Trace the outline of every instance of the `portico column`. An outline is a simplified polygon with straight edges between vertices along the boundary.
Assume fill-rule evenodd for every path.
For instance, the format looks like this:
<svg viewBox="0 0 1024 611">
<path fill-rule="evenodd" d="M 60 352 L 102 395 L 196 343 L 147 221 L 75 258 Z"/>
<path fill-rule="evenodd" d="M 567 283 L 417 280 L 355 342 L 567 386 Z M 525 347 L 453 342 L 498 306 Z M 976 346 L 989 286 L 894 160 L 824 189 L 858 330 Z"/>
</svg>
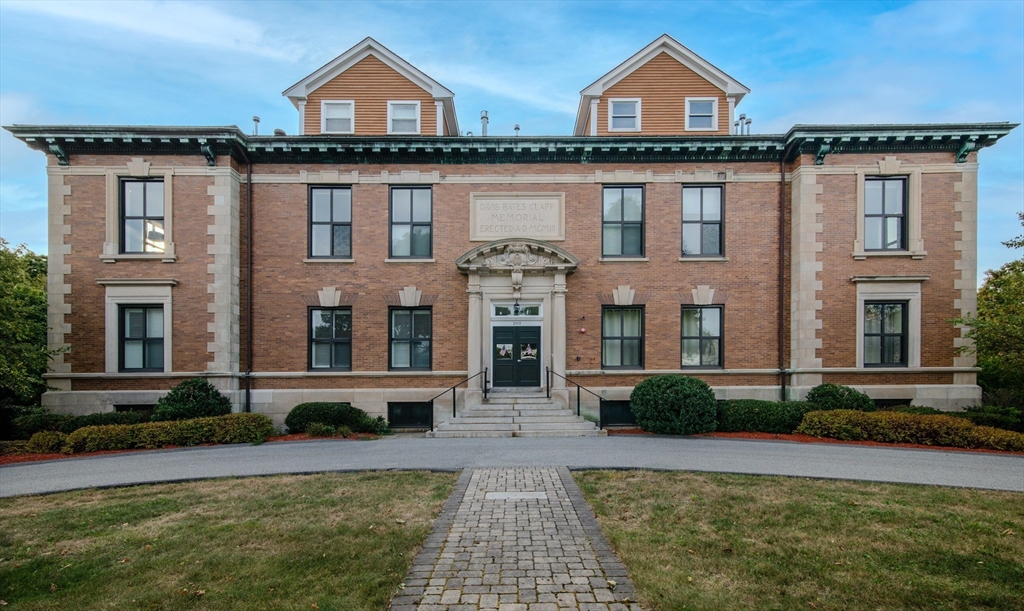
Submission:
<svg viewBox="0 0 1024 611">
<path fill-rule="evenodd" d="M 467 363 L 468 367 L 468 375 L 472 375 L 482 370 L 482 314 L 483 304 L 479 273 L 470 273 L 468 281 L 468 331 L 467 335 L 468 353 Z M 467 392 L 472 391 L 479 393 L 482 388 L 482 376 L 470 381 Z"/>
<path fill-rule="evenodd" d="M 562 376 L 566 376 L 566 313 L 565 309 L 566 275 L 564 270 L 559 269 L 554 275 L 554 280 L 552 292 L 552 353 L 551 358 L 553 371 Z M 565 389 L 564 380 L 553 375 L 552 389 Z"/>
</svg>

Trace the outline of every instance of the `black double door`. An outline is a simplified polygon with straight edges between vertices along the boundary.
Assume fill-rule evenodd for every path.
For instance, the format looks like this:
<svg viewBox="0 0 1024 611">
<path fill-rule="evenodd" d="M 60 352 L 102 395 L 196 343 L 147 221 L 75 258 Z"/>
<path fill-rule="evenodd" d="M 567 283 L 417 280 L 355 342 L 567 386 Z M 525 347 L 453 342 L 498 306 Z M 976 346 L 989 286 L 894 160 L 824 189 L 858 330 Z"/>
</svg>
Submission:
<svg viewBox="0 0 1024 611">
<path fill-rule="evenodd" d="M 540 365 L 541 361 L 540 348 L 541 328 L 537 326 L 502 326 L 493 328 L 492 356 L 493 368 L 493 386 L 498 387 L 541 387 L 541 376 Z"/>
</svg>

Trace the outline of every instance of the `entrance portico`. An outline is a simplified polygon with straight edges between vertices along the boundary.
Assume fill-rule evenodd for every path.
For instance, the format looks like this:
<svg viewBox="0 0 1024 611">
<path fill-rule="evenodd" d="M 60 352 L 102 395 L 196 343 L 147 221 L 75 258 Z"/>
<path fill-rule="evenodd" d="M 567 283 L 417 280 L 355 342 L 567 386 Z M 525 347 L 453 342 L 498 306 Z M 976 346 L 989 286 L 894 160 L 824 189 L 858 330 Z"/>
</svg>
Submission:
<svg viewBox="0 0 1024 611">
<path fill-rule="evenodd" d="M 565 311 L 566 277 L 575 271 L 580 261 L 565 250 L 546 242 L 525 238 L 509 238 L 488 243 L 472 249 L 457 259 L 456 264 L 460 272 L 466 274 L 468 299 L 467 360 L 470 375 L 489 367 L 493 386 L 536 388 L 543 386 L 545 366 L 564 377 L 566 368 L 566 315 Z M 474 378 L 466 392 L 466 405 L 480 405 L 482 398 L 482 378 Z M 567 404 L 568 395 L 563 381 L 556 376 L 552 383 L 552 396 Z"/>
</svg>

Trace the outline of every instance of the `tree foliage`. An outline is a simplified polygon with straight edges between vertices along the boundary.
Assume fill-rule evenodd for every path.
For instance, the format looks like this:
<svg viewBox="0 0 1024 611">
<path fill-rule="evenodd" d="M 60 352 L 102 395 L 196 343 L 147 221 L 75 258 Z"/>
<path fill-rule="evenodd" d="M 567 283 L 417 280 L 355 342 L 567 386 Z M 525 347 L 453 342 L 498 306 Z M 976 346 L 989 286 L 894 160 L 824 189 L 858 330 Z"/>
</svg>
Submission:
<svg viewBox="0 0 1024 611">
<path fill-rule="evenodd" d="M 1004 388 L 1024 391 L 1024 259 L 1019 258 L 1007 263 L 998 269 L 986 272 L 985 282 L 978 292 L 977 314 L 956 320 L 956 324 L 964 324 L 971 327 L 966 335 L 976 343 L 973 348 L 968 347 L 966 351 L 975 351 L 978 357 L 978 364 L 983 370 L 978 382 L 987 390 Z M 1004 243 L 1011 248 L 1024 248 L 1024 235 Z M 1018 213 L 1019 218 L 1024 226 L 1024 213 Z"/>
<path fill-rule="evenodd" d="M 0 237 L 0 405 L 34 406 L 38 404 L 40 395 L 47 389 L 42 375 L 47 371 L 49 358 L 55 352 L 47 349 L 46 257 L 31 252 L 23 245 L 11 250 L 6 240 Z"/>
</svg>

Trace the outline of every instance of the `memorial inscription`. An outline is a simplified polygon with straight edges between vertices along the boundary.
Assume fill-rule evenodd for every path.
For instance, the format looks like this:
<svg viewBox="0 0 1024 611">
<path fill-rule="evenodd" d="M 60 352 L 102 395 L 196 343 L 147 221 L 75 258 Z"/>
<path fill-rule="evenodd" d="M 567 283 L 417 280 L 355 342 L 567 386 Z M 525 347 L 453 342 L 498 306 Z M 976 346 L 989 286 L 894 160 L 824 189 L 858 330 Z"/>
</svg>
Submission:
<svg viewBox="0 0 1024 611">
<path fill-rule="evenodd" d="M 470 241 L 491 241 L 507 238 L 523 237 L 556 241 L 565 239 L 564 207 L 565 197 L 564 193 L 472 193 L 470 197 Z"/>
</svg>

